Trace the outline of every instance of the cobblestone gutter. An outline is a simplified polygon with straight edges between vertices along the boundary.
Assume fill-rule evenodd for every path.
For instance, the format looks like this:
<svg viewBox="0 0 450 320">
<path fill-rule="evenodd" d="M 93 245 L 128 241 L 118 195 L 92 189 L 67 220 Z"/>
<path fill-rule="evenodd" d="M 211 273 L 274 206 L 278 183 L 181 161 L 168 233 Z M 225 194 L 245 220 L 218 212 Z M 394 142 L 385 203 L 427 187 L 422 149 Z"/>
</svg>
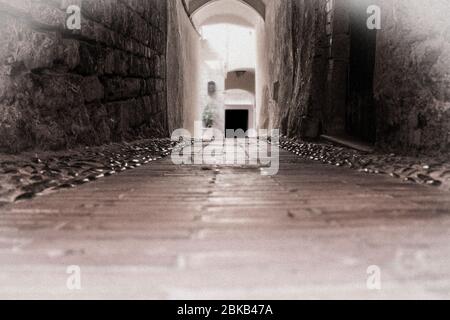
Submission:
<svg viewBox="0 0 450 320">
<path fill-rule="evenodd" d="M 60 189 L 70 188 L 136 168 L 171 154 L 174 146 L 170 139 L 153 139 L 129 143 L 112 144 L 100 147 L 89 147 L 61 152 L 24 153 L 16 156 L 0 155 L 0 206 L 17 201 L 30 199 L 42 193 Z"/>
<path fill-rule="evenodd" d="M 328 143 L 312 143 L 299 141 L 285 137 L 280 137 L 280 147 L 296 154 L 300 157 L 330 165 L 345 167 L 354 169 L 369 174 L 380 174 L 389 175 L 394 178 L 401 179 L 408 183 L 415 183 L 440 188 L 450 192 L 450 157 L 445 155 L 430 157 L 412 157 L 400 156 L 393 154 L 369 154 L 343 147 L 339 147 Z"/>
</svg>

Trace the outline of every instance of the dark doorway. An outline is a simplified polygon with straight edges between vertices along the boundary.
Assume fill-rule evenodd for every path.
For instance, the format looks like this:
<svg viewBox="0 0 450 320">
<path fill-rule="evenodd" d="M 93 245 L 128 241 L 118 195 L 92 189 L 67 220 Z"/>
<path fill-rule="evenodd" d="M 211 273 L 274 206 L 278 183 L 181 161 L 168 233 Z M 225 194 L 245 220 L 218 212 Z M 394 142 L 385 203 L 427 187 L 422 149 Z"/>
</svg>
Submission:
<svg viewBox="0 0 450 320">
<path fill-rule="evenodd" d="M 352 2 L 350 17 L 350 59 L 349 66 L 347 103 L 346 118 L 346 130 L 349 135 L 370 143 L 375 143 L 376 137 L 376 118 L 373 91 L 373 86 L 376 46 L 376 30 L 370 30 L 367 26 L 367 20 L 368 18 L 367 9 L 371 4 L 373 0 L 359 0 Z"/>
<path fill-rule="evenodd" d="M 234 138 L 235 136 L 231 136 L 228 134 L 228 130 L 234 130 L 232 131 L 242 130 L 245 134 L 248 130 L 249 114 L 249 110 L 226 110 L 225 113 L 225 126 L 226 134 L 227 138 Z M 239 136 L 238 136 L 238 138 L 244 138 Z"/>
</svg>

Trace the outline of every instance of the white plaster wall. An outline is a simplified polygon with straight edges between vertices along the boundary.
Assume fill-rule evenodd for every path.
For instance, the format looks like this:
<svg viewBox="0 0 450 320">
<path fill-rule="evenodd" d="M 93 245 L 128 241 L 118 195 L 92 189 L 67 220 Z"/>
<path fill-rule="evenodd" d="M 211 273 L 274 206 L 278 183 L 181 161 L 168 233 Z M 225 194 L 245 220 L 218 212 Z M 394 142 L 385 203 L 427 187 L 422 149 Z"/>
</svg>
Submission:
<svg viewBox="0 0 450 320">
<path fill-rule="evenodd" d="M 264 20 L 260 20 L 256 27 L 256 60 L 255 77 L 256 81 L 255 85 L 256 111 L 256 125 L 257 129 L 269 129 L 270 124 L 269 117 L 269 103 L 271 94 L 269 82 L 268 49 L 266 42 L 266 25 Z"/>
<path fill-rule="evenodd" d="M 203 37 L 200 52 L 201 69 L 200 74 L 201 81 L 200 90 L 200 104 L 202 109 L 201 114 L 207 105 L 212 105 L 216 108 L 214 128 L 224 131 L 225 127 L 225 118 L 226 100 L 228 96 L 229 104 L 234 104 L 229 100 L 235 96 L 226 94 L 225 86 L 225 82 L 228 70 L 254 69 L 256 65 L 256 48 L 255 31 L 251 28 L 233 25 L 221 24 L 212 25 L 202 26 L 200 30 Z M 213 80 L 216 84 L 216 91 L 213 95 L 208 94 L 208 82 Z M 254 107 L 255 103 L 254 96 L 249 93 L 251 97 L 245 105 L 249 109 L 254 113 Z M 252 113 L 250 116 L 255 117 Z"/>
<path fill-rule="evenodd" d="M 200 74 L 200 54 L 201 40 L 200 36 L 192 24 L 185 11 L 181 1 L 177 0 L 169 0 L 168 4 L 169 8 L 169 24 L 168 41 L 167 64 L 167 75 L 168 81 L 167 86 L 168 92 L 169 118 L 175 118 L 171 122 L 171 130 L 179 129 L 175 126 L 181 125 L 193 134 L 195 121 L 201 121 L 202 108 L 200 102 L 201 75 Z"/>
</svg>

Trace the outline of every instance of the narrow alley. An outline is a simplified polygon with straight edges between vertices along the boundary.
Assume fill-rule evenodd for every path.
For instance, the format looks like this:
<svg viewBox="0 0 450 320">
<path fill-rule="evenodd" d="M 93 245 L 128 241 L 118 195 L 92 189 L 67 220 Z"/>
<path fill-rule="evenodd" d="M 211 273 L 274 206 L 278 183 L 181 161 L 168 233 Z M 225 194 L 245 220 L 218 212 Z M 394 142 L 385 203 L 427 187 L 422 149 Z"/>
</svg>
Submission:
<svg viewBox="0 0 450 320">
<path fill-rule="evenodd" d="M 202 299 L 234 300 L 363 299 L 450 299 L 450 0 L 0 0 L 0 299 L 152 299 L 171 300 Z"/>
</svg>

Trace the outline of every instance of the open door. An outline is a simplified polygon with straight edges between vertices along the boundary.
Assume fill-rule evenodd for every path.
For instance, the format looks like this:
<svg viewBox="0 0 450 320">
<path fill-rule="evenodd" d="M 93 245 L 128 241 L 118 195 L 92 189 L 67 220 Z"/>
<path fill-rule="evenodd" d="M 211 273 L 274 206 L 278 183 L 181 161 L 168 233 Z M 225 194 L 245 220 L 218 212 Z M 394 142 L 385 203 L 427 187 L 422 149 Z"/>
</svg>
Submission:
<svg viewBox="0 0 450 320">
<path fill-rule="evenodd" d="M 373 88 L 374 73 L 376 50 L 376 30 L 370 30 L 367 26 L 367 20 L 368 18 L 367 9 L 373 2 L 369 0 L 352 1 L 350 17 L 350 55 L 348 81 L 347 108 L 346 113 L 346 130 L 349 135 L 369 143 L 375 143 L 376 139 L 376 117 L 374 101 Z"/>
<path fill-rule="evenodd" d="M 245 133 L 248 131 L 249 127 L 249 110 L 226 110 L 225 113 L 225 130 L 227 134 L 227 138 L 231 138 L 235 137 L 228 136 L 228 130 L 231 130 L 236 131 L 241 130 Z"/>
</svg>

